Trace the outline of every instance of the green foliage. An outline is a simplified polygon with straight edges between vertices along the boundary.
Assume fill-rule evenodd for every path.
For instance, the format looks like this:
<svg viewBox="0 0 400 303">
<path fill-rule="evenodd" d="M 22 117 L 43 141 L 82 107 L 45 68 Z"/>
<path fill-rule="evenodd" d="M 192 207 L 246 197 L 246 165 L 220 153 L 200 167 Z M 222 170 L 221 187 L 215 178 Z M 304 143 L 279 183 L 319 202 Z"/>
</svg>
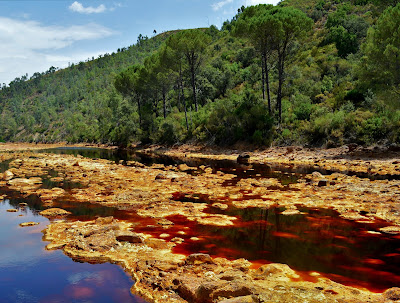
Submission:
<svg viewBox="0 0 400 303">
<path fill-rule="evenodd" d="M 394 7 L 390 7 L 384 11 L 378 20 L 375 26 L 371 27 L 368 31 L 367 39 L 363 47 L 364 56 L 362 63 L 362 73 L 363 81 L 369 85 L 375 86 L 382 85 L 391 86 L 395 93 L 396 94 L 400 95 L 400 9 L 400 3 Z M 399 96 L 397 99 L 400 100 Z"/>
<path fill-rule="evenodd" d="M 194 124 L 194 129 L 193 133 L 198 140 L 205 141 L 210 141 L 217 144 L 227 145 L 232 144 L 238 141 L 249 141 L 254 144 L 267 145 L 271 142 L 273 135 L 273 119 L 269 116 L 267 107 L 263 103 L 254 97 L 254 93 L 250 91 L 244 91 L 240 96 L 234 95 L 230 98 L 218 100 L 205 106 L 195 115 L 193 120 Z"/>
<path fill-rule="evenodd" d="M 398 65 L 399 33 L 399 6 L 392 2 L 361 0 L 346 1 L 334 0 L 284 0 L 278 6 L 262 5 L 239 9 L 237 14 L 219 30 L 215 27 L 164 33 L 150 39 L 140 35 L 135 45 L 76 64 L 62 70 L 52 67 L 44 73 L 35 73 L 30 79 L 26 74 L 0 89 L 0 141 L 54 142 L 64 140 L 71 142 L 99 142 L 125 146 L 133 142 L 171 144 L 196 141 L 225 145 L 241 141 L 257 145 L 282 144 L 303 144 L 335 146 L 350 142 L 362 144 L 385 143 L 400 143 L 400 77 Z M 370 24 L 375 24 L 369 31 L 365 37 Z M 364 42 L 361 53 L 359 45 Z"/>
<path fill-rule="evenodd" d="M 352 9 L 350 3 L 341 4 L 336 11 L 328 15 L 327 21 L 325 27 L 329 30 L 322 44 L 334 43 L 338 51 L 338 55 L 343 58 L 347 57 L 349 54 L 353 54 L 358 52 L 361 43 L 366 36 L 369 25 L 362 17 L 350 13 Z"/>
</svg>

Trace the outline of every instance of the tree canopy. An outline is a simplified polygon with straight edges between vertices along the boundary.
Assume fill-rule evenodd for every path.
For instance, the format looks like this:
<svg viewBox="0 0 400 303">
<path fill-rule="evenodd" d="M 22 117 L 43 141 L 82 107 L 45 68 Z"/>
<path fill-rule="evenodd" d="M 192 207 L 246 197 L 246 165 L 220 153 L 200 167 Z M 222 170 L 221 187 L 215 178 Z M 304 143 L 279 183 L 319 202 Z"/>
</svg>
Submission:
<svg viewBox="0 0 400 303">
<path fill-rule="evenodd" d="M 52 142 L 57 141 L 80 142 L 98 142 L 126 146 L 134 142 L 172 144 L 184 142 L 198 142 L 224 145 L 244 142 L 259 145 L 305 144 L 319 146 L 336 146 L 350 142 L 361 144 L 400 144 L 399 6 L 396 1 L 360 0 L 345 1 L 329 0 L 283 0 L 278 6 L 262 5 L 239 8 L 236 15 L 224 23 L 220 30 L 216 27 L 166 32 L 149 38 L 140 34 L 135 45 L 118 49 L 115 53 L 101 55 L 63 69 L 52 67 L 46 72 L 34 74 L 30 77 L 26 74 L 0 87 L 0 141 Z"/>
</svg>

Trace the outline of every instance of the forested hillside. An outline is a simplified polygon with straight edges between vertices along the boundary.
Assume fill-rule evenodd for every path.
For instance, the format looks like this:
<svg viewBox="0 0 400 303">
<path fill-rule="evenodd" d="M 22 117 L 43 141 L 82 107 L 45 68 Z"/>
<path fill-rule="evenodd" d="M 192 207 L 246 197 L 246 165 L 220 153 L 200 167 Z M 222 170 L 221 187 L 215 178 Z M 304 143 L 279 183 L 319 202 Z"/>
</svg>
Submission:
<svg viewBox="0 0 400 303">
<path fill-rule="evenodd" d="M 126 145 L 132 142 L 172 144 L 183 142 L 200 142 L 225 145 L 243 141 L 257 145 L 284 144 L 306 144 L 314 146 L 335 146 L 351 142 L 368 145 L 373 143 L 400 144 L 400 5 L 398 1 L 338 0 L 284 0 L 278 6 L 264 5 L 238 9 L 237 15 L 225 22 L 221 29 L 214 27 L 165 33 L 150 39 L 140 36 L 135 45 L 61 70 L 52 67 L 46 73 L 18 78 L 0 90 L 0 140 L 7 141 L 51 142 L 57 141 L 80 142 L 97 142 Z"/>
</svg>

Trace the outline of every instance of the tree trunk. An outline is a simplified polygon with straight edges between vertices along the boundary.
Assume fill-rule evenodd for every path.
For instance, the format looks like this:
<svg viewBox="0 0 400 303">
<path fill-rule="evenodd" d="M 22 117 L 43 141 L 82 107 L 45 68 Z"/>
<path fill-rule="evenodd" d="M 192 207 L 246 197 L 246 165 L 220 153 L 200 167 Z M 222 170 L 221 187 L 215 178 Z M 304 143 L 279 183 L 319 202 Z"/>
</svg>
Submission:
<svg viewBox="0 0 400 303">
<path fill-rule="evenodd" d="M 197 113 L 198 109 L 197 100 L 196 91 L 195 74 L 194 65 L 192 65 L 191 68 L 191 79 L 193 94 L 193 99 L 195 106 L 195 110 Z"/>
<path fill-rule="evenodd" d="M 265 87 L 265 83 L 266 79 L 265 74 L 266 68 L 265 63 L 266 61 L 265 56 L 266 56 L 264 51 L 262 54 L 261 64 L 262 66 L 262 92 L 264 102 L 266 98 Z"/>
<path fill-rule="evenodd" d="M 282 91 L 284 80 L 284 73 L 285 57 L 287 45 L 287 42 L 285 41 L 282 47 L 278 52 L 278 80 L 279 80 L 277 96 L 277 103 L 279 118 L 279 123 L 281 123 L 282 117 Z"/>
<path fill-rule="evenodd" d="M 154 96 L 153 103 L 153 114 L 154 112 L 156 119 L 158 116 L 158 112 L 157 108 L 158 100 L 158 93 L 156 92 Z"/>
<path fill-rule="evenodd" d="M 187 109 L 184 94 L 184 92 L 182 80 L 182 70 L 180 65 L 179 73 L 179 77 L 180 95 L 181 97 L 183 102 L 185 115 L 185 119 L 186 123 L 187 131 L 189 131 L 189 127 L 187 113 Z"/>
<path fill-rule="evenodd" d="M 140 97 L 138 95 L 136 96 L 138 109 L 139 120 L 139 124 L 141 127 L 142 123 L 141 108 L 141 106 Z"/>
<path fill-rule="evenodd" d="M 271 100 L 270 89 L 269 76 L 269 72 L 267 56 L 264 57 L 265 61 L 264 64 L 265 68 L 266 84 L 267 88 L 267 92 L 268 104 L 269 114 L 271 115 L 272 112 L 271 107 Z"/>
<path fill-rule="evenodd" d="M 282 95 L 283 77 L 284 59 L 282 54 L 279 54 L 278 65 L 278 83 L 277 102 L 277 107 L 278 111 L 279 123 L 281 123 L 282 113 Z"/>
<path fill-rule="evenodd" d="M 166 117 L 166 90 L 164 89 L 162 90 L 163 106 L 163 114 L 165 120 Z"/>
<path fill-rule="evenodd" d="M 186 123 L 187 131 L 189 131 L 189 127 L 187 113 L 187 108 L 184 96 L 183 85 L 181 85 L 182 94 L 182 98 L 184 106 L 185 118 Z"/>
</svg>

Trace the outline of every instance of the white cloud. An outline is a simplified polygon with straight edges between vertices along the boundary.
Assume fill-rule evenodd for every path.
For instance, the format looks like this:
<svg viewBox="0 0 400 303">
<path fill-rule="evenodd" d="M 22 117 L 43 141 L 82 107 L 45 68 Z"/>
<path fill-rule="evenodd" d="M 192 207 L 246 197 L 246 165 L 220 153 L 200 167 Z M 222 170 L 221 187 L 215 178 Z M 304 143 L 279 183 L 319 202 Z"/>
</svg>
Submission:
<svg viewBox="0 0 400 303">
<path fill-rule="evenodd" d="M 52 65 L 59 67 L 65 67 L 70 62 L 77 62 L 92 56 L 92 54 L 80 54 L 73 55 L 64 53 L 64 48 L 71 46 L 80 41 L 94 40 L 99 39 L 113 35 L 115 33 L 109 29 L 97 24 L 77 25 L 67 27 L 59 26 L 45 26 L 36 21 L 26 20 L 17 20 L 9 18 L 0 17 L 0 65 L 2 68 L 0 71 L 0 83 L 8 83 L 15 78 L 27 73 L 31 75 L 35 72 L 41 72 L 46 70 Z"/>
<path fill-rule="evenodd" d="M 214 11 L 218 11 L 219 10 L 226 5 L 233 2 L 233 0 L 222 0 L 224 1 L 217 2 L 213 4 L 212 3 L 212 8 Z"/>
<path fill-rule="evenodd" d="M 279 3 L 281 1 L 279 0 L 246 0 L 245 2 L 245 6 L 249 6 L 261 4 L 271 4 L 275 5 Z"/>
<path fill-rule="evenodd" d="M 85 14 L 100 13 L 105 12 L 106 10 L 106 6 L 102 4 L 97 7 L 90 7 L 92 6 L 84 7 L 80 2 L 76 1 L 69 6 L 69 8 L 71 11 Z"/>
</svg>

